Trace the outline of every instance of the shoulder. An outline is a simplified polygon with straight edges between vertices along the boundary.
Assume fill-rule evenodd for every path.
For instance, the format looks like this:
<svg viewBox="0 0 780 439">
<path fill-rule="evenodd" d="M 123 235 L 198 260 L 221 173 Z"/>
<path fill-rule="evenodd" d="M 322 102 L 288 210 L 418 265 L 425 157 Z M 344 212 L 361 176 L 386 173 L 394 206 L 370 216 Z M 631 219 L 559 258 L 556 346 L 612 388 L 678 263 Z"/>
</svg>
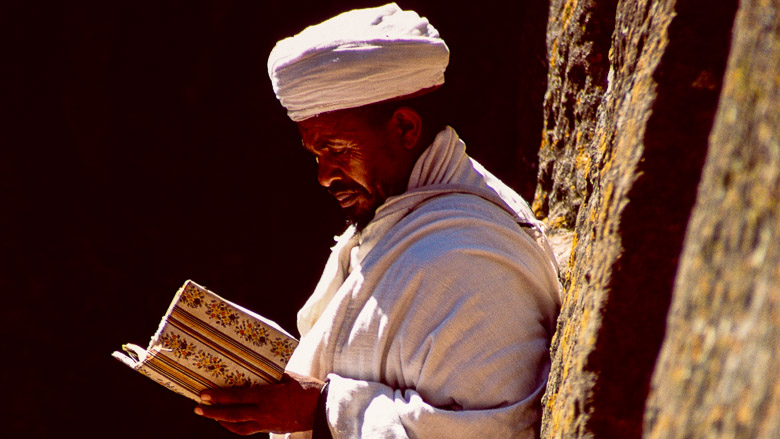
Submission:
<svg viewBox="0 0 780 439">
<path fill-rule="evenodd" d="M 465 276 L 480 279 L 491 276 L 505 280 L 509 277 L 542 280 L 552 288 L 557 288 L 557 277 L 547 257 L 534 239 L 519 226 L 508 212 L 491 202 L 476 195 L 460 193 L 453 193 L 430 198 L 417 206 L 387 232 L 382 244 L 374 251 L 374 257 L 384 260 L 382 271 L 407 278 L 413 276 L 432 278 L 440 277 L 449 278 Z"/>
<path fill-rule="evenodd" d="M 390 254 L 394 256 L 383 272 L 375 294 L 390 301 L 406 303 L 407 315 L 417 322 L 424 321 L 437 327 L 450 327 L 457 332 L 473 326 L 491 326 L 502 327 L 513 321 L 535 336 L 547 336 L 553 329 L 560 304 L 557 275 L 536 241 L 521 229 L 511 216 L 500 207 L 477 196 L 464 194 L 452 194 L 429 200 L 398 224 L 398 244 Z"/>
<path fill-rule="evenodd" d="M 535 256 L 526 254 L 535 252 L 536 243 L 520 227 L 506 210 L 487 200 L 476 195 L 461 193 L 453 193 L 433 197 L 425 201 L 412 210 L 387 233 L 404 249 L 404 257 L 425 260 L 430 262 L 442 257 L 449 260 L 461 253 L 478 250 L 491 253 L 504 254 L 510 257 Z"/>
</svg>

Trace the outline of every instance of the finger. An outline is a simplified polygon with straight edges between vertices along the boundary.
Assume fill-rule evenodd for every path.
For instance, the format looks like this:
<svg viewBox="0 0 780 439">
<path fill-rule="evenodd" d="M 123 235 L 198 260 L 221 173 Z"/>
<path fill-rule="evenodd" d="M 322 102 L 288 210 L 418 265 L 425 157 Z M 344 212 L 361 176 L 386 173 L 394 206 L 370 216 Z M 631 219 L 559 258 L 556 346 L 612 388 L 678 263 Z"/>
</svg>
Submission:
<svg viewBox="0 0 780 439">
<path fill-rule="evenodd" d="M 248 405 L 211 406 L 203 405 L 198 405 L 194 410 L 195 413 L 201 416 L 216 420 L 237 423 L 237 422 L 258 421 L 265 417 L 263 413 L 259 412 L 256 407 Z"/>
<path fill-rule="evenodd" d="M 253 422 L 242 422 L 234 423 L 222 421 L 219 421 L 219 424 L 223 427 L 232 432 L 241 435 L 249 435 L 261 432 L 266 432 L 257 423 Z"/>
<path fill-rule="evenodd" d="M 203 391 L 200 395 L 201 399 L 205 402 L 215 404 L 250 404 L 258 402 L 268 391 L 267 386 L 255 386 L 253 387 L 216 388 Z"/>
</svg>

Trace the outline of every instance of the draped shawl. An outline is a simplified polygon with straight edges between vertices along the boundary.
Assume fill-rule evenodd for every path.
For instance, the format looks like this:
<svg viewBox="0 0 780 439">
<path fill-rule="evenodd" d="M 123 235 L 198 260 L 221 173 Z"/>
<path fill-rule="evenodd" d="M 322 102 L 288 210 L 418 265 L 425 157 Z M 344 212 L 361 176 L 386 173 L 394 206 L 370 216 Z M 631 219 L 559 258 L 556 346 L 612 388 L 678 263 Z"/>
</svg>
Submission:
<svg viewBox="0 0 780 439">
<path fill-rule="evenodd" d="M 287 367 L 291 371 L 330 381 L 326 414 L 334 438 L 377 437 L 387 438 L 534 437 L 540 415 L 540 400 L 549 370 L 549 345 L 560 306 L 560 287 L 554 255 L 526 202 L 466 154 L 465 145 L 448 126 L 416 162 L 405 193 L 388 199 L 377 211 L 374 219 L 359 233 L 352 227 L 339 237 L 316 289 L 297 316 L 301 340 Z M 307 437 L 310 431 L 291 436 Z"/>
</svg>

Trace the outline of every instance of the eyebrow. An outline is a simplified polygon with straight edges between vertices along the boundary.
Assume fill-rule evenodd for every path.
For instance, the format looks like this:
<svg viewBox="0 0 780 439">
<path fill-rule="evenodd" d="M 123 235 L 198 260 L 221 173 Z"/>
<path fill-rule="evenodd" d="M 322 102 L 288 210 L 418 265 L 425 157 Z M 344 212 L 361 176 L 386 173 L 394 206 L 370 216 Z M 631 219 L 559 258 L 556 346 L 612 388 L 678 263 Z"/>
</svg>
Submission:
<svg viewBox="0 0 780 439">
<path fill-rule="evenodd" d="M 338 146 L 349 147 L 355 144 L 355 140 L 346 139 L 341 136 L 340 133 L 330 132 L 326 132 L 323 134 L 316 133 L 310 136 L 306 136 L 303 132 L 301 138 L 302 145 L 308 150 L 315 151 L 327 149 L 329 143 Z M 312 146 L 307 146 L 306 138 L 309 138 L 310 142 L 307 144 Z"/>
<path fill-rule="evenodd" d="M 318 135 L 314 135 L 311 139 L 310 137 L 310 142 L 306 143 L 306 136 L 302 135 L 301 138 L 301 142 L 304 148 L 305 149 L 313 153 L 317 153 L 327 148 L 323 145 L 328 141 L 327 138 L 323 139 L 326 136 Z"/>
</svg>

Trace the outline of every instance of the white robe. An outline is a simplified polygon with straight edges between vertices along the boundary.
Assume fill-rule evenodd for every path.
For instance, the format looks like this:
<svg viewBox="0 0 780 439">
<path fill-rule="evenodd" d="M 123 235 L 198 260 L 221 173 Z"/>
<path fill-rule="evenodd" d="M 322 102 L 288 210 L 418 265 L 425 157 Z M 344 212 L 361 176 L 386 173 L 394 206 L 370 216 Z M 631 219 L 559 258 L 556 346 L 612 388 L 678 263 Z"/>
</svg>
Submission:
<svg viewBox="0 0 780 439">
<path fill-rule="evenodd" d="M 298 324 L 302 338 L 286 369 L 330 381 L 326 413 L 334 438 L 385 438 L 534 437 L 540 415 L 540 402 L 549 370 L 549 345 L 560 306 L 560 288 L 554 256 L 526 202 L 465 154 L 465 145 L 450 127 L 441 132 L 415 165 L 406 193 L 388 199 L 360 234 L 350 228 L 338 239 L 317 288 L 299 313 Z M 292 437 L 308 437 L 310 431 Z M 517 222 L 529 224 L 521 229 Z"/>
</svg>

